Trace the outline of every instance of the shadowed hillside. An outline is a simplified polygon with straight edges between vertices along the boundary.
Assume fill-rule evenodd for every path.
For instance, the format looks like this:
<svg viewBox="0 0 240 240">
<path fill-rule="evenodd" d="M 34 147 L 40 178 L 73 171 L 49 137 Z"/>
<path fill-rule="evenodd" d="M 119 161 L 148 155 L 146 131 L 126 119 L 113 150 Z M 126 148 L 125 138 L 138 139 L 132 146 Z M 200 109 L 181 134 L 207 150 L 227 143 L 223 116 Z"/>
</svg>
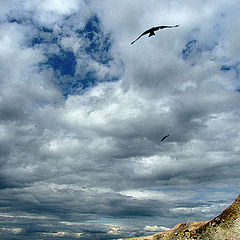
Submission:
<svg viewBox="0 0 240 240">
<path fill-rule="evenodd" d="M 233 203 L 227 208 L 218 216 L 211 220 L 204 221 L 200 222 L 186 222 L 178 224 L 172 229 L 167 232 L 163 233 L 158 233 L 151 236 L 140 237 L 136 238 L 129 238 L 132 240 L 175 240 L 179 239 L 186 240 L 194 239 L 199 240 L 240 240 L 240 194 Z"/>
</svg>

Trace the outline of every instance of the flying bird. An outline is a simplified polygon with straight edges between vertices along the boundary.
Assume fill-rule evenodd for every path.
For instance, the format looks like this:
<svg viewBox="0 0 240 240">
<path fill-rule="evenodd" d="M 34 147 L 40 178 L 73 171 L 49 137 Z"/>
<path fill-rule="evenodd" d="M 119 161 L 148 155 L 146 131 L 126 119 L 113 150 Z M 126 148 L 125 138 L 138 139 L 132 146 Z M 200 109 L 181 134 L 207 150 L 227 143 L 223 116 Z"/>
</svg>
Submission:
<svg viewBox="0 0 240 240">
<path fill-rule="evenodd" d="M 140 35 L 137 39 L 130 43 L 132 44 L 134 43 L 140 38 L 144 35 L 149 34 L 148 38 L 149 37 L 150 37 L 156 34 L 154 32 L 160 29 L 168 28 L 172 28 L 177 27 L 180 25 L 176 25 L 174 26 L 161 26 L 153 27 L 147 30 Z"/>
<path fill-rule="evenodd" d="M 169 138 L 169 134 L 165 136 L 160 140 L 163 141 L 164 141 L 168 136 Z"/>
</svg>

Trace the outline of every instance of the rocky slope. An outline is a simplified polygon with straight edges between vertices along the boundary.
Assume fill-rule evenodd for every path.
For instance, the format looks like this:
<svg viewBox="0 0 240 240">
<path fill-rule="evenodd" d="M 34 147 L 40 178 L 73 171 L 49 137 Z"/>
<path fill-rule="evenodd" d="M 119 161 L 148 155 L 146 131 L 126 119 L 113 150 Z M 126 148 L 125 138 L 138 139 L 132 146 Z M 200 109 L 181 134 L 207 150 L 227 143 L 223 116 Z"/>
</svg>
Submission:
<svg viewBox="0 0 240 240">
<path fill-rule="evenodd" d="M 141 237 L 135 238 L 130 238 L 127 240 L 188 240 L 195 240 L 193 239 L 200 240 L 240 240 L 240 194 L 232 204 L 227 208 L 218 216 L 211 220 L 199 222 L 187 222 L 178 224 L 172 229 L 167 232 L 163 233 L 158 233 L 154 235 L 150 236 Z M 125 240 L 124 238 L 120 240 Z"/>
</svg>

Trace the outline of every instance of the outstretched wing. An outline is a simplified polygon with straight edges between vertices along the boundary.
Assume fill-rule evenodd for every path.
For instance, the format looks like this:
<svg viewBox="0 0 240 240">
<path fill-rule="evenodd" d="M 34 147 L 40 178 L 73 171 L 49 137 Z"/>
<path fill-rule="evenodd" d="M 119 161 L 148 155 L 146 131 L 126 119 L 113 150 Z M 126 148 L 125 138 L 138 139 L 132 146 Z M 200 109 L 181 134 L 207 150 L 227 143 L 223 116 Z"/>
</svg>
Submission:
<svg viewBox="0 0 240 240">
<path fill-rule="evenodd" d="M 144 35 L 148 34 L 150 31 L 150 29 L 149 29 L 144 32 L 136 39 L 132 42 L 130 43 L 133 44 L 134 43 Z"/>
<path fill-rule="evenodd" d="M 133 44 L 134 43 L 144 35 L 142 33 L 139 37 L 132 42 L 130 43 Z"/>
<path fill-rule="evenodd" d="M 170 28 L 179 27 L 179 25 L 176 25 L 172 26 L 158 26 L 157 25 L 156 30 L 167 28 Z"/>
<path fill-rule="evenodd" d="M 163 141 L 164 141 L 168 136 L 169 138 L 169 134 L 165 136 L 160 140 Z"/>
</svg>

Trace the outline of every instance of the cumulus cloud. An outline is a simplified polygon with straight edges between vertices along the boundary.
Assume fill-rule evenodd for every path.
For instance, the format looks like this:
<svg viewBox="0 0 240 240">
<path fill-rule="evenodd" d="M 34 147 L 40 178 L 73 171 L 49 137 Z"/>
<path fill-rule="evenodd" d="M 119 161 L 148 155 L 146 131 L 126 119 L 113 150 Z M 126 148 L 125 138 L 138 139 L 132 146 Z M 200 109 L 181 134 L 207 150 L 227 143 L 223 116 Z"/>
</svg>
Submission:
<svg viewBox="0 0 240 240">
<path fill-rule="evenodd" d="M 144 230 L 146 231 L 155 232 L 165 232 L 170 230 L 171 229 L 163 226 L 159 226 L 155 225 L 156 226 L 145 226 Z"/>
<path fill-rule="evenodd" d="M 30 1 L 26 0 L 28 1 L 24 1 L 23 6 L 24 4 L 24 10 L 28 12 L 33 12 L 35 13 L 33 19 L 33 20 L 42 25 L 48 26 L 63 20 L 65 15 L 66 16 L 78 12 L 80 7 L 84 9 L 81 10 L 87 10 L 84 3 L 81 1 L 75 0 L 71 0 L 67 2 L 65 1 L 60 0 L 44 1 Z"/>
<path fill-rule="evenodd" d="M 118 235 L 119 233 L 120 228 L 118 227 L 112 227 L 111 230 L 108 231 L 108 234 L 114 235 Z"/>
</svg>

